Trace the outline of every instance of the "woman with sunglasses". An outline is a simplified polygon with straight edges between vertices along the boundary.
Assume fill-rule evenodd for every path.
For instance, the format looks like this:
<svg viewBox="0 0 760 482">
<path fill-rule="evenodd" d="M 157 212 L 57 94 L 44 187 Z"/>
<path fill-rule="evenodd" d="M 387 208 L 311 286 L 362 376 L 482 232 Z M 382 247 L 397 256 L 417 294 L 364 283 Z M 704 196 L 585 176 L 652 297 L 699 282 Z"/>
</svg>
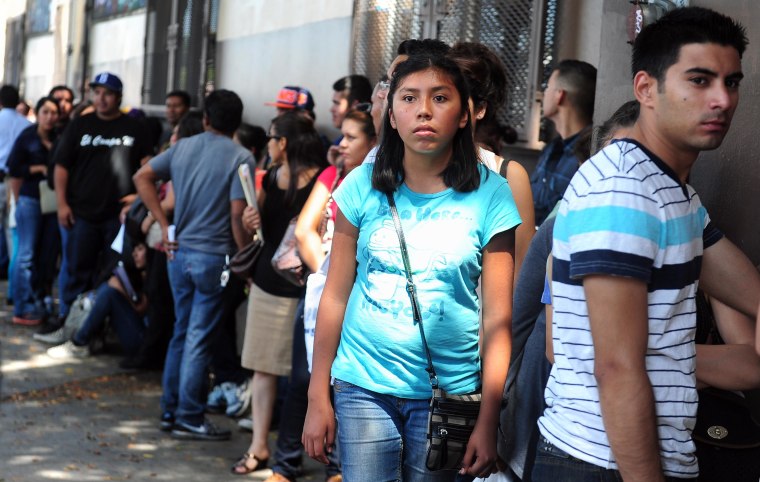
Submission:
<svg viewBox="0 0 760 482">
<path fill-rule="evenodd" d="M 299 215 L 317 180 L 319 174 L 325 166 L 325 149 L 311 119 L 302 113 L 289 111 L 274 119 L 269 130 L 267 147 L 273 164 L 262 180 L 262 187 L 257 193 L 259 210 L 248 206 L 243 215 L 243 225 L 252 234 L 261 226 L 265 243 L 253 270 L 241 363 L 243 367 L 254 371 L 252 383 L 252 407 L 253 437 L 249 449 L 232 468 L 232 474 L 243 475 L 266 468 L 269 456 L 268 438 L 277 390 L 277 377 L 289 376 L 291 371 L 292 325 L 299 299 L 303 296 L 304 289 L 289 282 L 274 271 L 271 260 L 286 232 L 291 219 Z"/>
<path fill-rule="evenodd" d="M 360 104 L 357 108 L 348 112 L 341 125 L 342 140 L 339 144 L 339 154 L 332 164 L 320 174 L 308 199 L 299 216 L 296 232 L 298 251 L 302 259 L 312 273 L 319 271 L 329 253 L 336 210 L 331 198 L 331 193 L 355 167 L 359 166 L 376 141 L 375 131 L 371 115 L 366 112 L 369 104 Z M 304 335 L 304 300 L 302 299 L 297 309 L 293 326 L 292 368 L 290 381 L 282 408 L 283 417 L 280 424 L 275 457 L 276 463 L 272 468 L 274 474 L 265 482 L 283 482 L 295 480 L 300 471 L 303 449 L 301 438 L 308 400 L 307 395 L 310 378 Z M 340 471 L 337 457 L 332 456 L 325 469 L 327 481 L 340 480 Z M 326 222 L 327 229 L 324 235 L 320 234 L 319 227 Z M 330 216 L 325 218 L 326 208 Z"/>
</svg>

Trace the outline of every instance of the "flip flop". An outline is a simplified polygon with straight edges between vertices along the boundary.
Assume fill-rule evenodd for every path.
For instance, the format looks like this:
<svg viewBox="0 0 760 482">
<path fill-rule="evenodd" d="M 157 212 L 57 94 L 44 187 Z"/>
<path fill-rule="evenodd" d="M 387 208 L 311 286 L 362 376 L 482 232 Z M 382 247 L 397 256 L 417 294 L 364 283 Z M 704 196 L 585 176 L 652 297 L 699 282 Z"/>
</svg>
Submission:
<svg viewBox="0 0 760 482">
<path fill-rule="evenodd" d="M 268 464 L 268 458 L 262 459 L 251 453 L 246 453 L 230 468 L 233 475 L 245 475 L 267 468 Z M 248 464 L 248 461 L 252 459 L 257 463 L 252 469 Z"/>
</svg>

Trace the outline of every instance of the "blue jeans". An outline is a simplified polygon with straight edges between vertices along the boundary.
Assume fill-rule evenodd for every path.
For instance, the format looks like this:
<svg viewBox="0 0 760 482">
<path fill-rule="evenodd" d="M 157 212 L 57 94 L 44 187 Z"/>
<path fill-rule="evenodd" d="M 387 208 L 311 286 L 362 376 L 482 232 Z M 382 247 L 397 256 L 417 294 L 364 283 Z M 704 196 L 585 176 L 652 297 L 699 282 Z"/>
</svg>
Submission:
<svg viewBox="0 0 760 482">
<path fill-rule="evenodd" d="M 429 471 L 425 466 L 429 400 L 405 399 L 373 392 L 343 381 L 336 379 L 334 385 L 338 440 L 343 475 L 345 480 L 355 482 L 403 481 L 408 482 L 452 482 L 456 479 L 457 471 Z"/>
<path fill-rule="evenodd" d="M 70 230 L 60 225 L 58 225 L 61 239 L 61 253 L 62 253 L 60 266 L 58 283 L 59 289 L 59 294 L 65 293 L 64 292 L 69 283 L 70 276 L 68 271 L 69 267 L 68 256 L 66 255 Z M 65 301 L 62 295 L 59 295 L 59 304 L 58 315 L 60 320 L 65 319 L 69 312 L 70 306 L 70 302 Z"/>
<path fill-rule="evenodd" d="M 538 442 L 535 464 L 533 470 L 531 480 L 535 482 L 555 482 L 559 481 L 574 482 L 622 482 L 623 479 L 619 471 L 605 468 L 577 459 L 558 448 L 541 436 Z M 673 482 L 697 479 L 682 479 L 671 477 L 666 477 L 666 481 Z"/>
<path fill-rule="evenodd" d="M 68 231 L 65 242 L 64 261 L 67 273 L 61 292 L 61 304 L 69 307 L 78 295 L 92 288 L 94 278 L 97 274 L 102 255 L 110 246 L 119 231 L 120 225 L 118 218 L 110 219 L 100 222 L 91 222 L 75 216 L 75 223 Z"/>
<path fill-rule="evenodd" d="M 220 326 L 212 350 L 212 371 L 215 377 L 215 384 L 220 384 L 226 382 L 231 382 L 239 385 L 251 377 L 251 372 L 242 368 L 240 358 L 237 354 L 236 309 L 246 299 L 244 282 L 233 275 L 223 291 L 223 301 Z M 242 337 L 243 333 L 238 334 Z"/>
<path fill-rule="evenodd" d="M 40 234 L 42 216 L 40 210 L 40 200 L 25 196 L 19 196 L 16 206 L 15 214 L 18 237 L 18 247 L 16 259 L 11 273 L 14 293 L 14 315 L 19 316 L 27 315 L 33 317 L 41 317 L 42 313 L 38 306 L 34 288 L 37 271 L 35 264 L 35 253 Z"/>
<path fill-rule="evenodd" d="M 92 339 L 92 337 L 103 329 L 107 317 L 116 331 L 126 356 L 135 356 L 141 344 L 145 330 L 145 324 L 142 317 L 138 314 L 124 295 L 106 283 L 102 283 L 98 288 L 93 308 L 81 326 L 72 338 L 75 344 L 81 346 L 88 344 Z"/>
<path fill-rule="evenodd" d="M 9 205 L 7 201 L 7 186 L 4 181 L 0 181 L 0 269 L 4 269 L 9 265 L 10 259 L 9 255 L 10 251 L 8 247 L 8 240 L 5 233 L 9 211 Z"/>
<path fill-rule="evenodd" d="M 222 315 L 223 290 L 220 279 L 225 261 L 224 255 L 206 253 L 181 247 L 174 253 L 174 260 L 168 262 L 168 272 L 174 300 L 176 318 L 173 335 L 168 348 L 162 381 L 163 393 L 161 400 L 162 411 L 174 412 L 176 421 L 198 426 L 203 421 L 206 397 L 207 370 L 211 361 L 212 346 Z"/>
<path fill-rule="evenodd" d="M 280 421 L 275 455 L 276 463 L 272 468 L 274 472 L 278 473 L 292 480 L 296 479 L 301 472 L 301 464 L 304 449 L 301 440 L 308 403 L 308 390 L 310 379 L 306 357 L 303 316 L 304 310 L 304 298 L 300 299 L 294 321 L 294 331 L 292 349 L 292 366 L 291 375 L 284 402 L 281 409 L 282 417 Z M 331 463 L 326 466 L 326 474 L 327 478 L 340 473 L 338 454 L 340 450 L 335 450 L 327 456 Z"/>
</svg>

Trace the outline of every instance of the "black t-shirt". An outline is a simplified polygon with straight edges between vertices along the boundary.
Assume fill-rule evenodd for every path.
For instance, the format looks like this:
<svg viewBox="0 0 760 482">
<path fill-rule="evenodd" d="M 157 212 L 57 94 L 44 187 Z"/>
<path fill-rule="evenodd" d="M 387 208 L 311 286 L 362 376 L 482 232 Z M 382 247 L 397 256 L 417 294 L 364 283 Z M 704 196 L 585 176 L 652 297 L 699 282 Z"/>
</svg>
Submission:
<svg viewBox="0 0 760 482">
<path fill-rule="evenodd" d="M 139 168 L 141 159 L 152 152 L 143 125 L 137 120 L 123 115 L 113 120 L 102 120 L 95 114 L 90 114 L 71 121 L 64 132 L 54 152 L 54 163 L 67 169 L 69 174 L 66 197 L 72 210 L 76 216 L 92 222 L 100 222 L 118 215 L 120 208 L 119 200 L 124 196 L 136 192 L 131 177 Z"/>
<path fill-rule="evenodd" d="M 271 265 L 271 260 L 285 234 L 291 220 L 299 214 L 310 194 L 318 177 L 318 172 L 307 185 L 297 191 L 294 202 L 290 204 L 285 204 L 285 197 L 286 191 L 279 188 L 276 184 L 276 172 L 278 168 L 273 168 L 266 173 L 262 181 L 262 187 L 266 194 L 265 200 L 260 212 L 262 227 L 262 231 L 265 242 L 254 269 L 253 282 L 262 290 L 275 296 L 297 298 L 303 294 L 303 288 L 294 285 L 275 272 Z"/>
<path fill-rule="evenodd" d="M 38 126 L 34 124 L 23 130 L 16 139 L 7 161 L 8 174 L 12 177 L 23 179 L 19 195 L 39 199 L 39 182 L 45 179 L 44 175 L 40 173 L 30 174 L 30 167 L 37 165 L 47 165 L 48 161 L 48 150 L 43 143 L 37 131 Z"/>
</svg>

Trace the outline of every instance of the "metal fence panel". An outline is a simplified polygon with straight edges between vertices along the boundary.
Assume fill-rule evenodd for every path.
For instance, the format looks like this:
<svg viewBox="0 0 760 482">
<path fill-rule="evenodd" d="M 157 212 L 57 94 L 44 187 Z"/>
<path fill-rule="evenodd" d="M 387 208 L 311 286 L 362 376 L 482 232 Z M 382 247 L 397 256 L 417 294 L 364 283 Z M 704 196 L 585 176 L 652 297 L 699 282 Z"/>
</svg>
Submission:
<svg viewBox="0 0 760 482">
<path fill-rule="evenodd" d="M 537 131 L 535 110 L 541 108 L 536 101 L 536 93 L 546 81 L 553 66 L 555 51 L 554 41 L 557 17 L 557 0 L 406 0 L 394 2 L 379 0 L 354 0 L 352 72 L 367 75 L 372 81 L 379 78 L 395 56 L 395 48 L 403 39 L 410 38 L 435 37 L 451 45 L 459 41 L 474 41 L 483 43 L 494 51 L 506 65 L 508 83 L 507 102 L 497 110 L 497 118 L 501 124 L 510 126 L 516 130 L 521 141 L 534 140 Z"/>
</svg>

